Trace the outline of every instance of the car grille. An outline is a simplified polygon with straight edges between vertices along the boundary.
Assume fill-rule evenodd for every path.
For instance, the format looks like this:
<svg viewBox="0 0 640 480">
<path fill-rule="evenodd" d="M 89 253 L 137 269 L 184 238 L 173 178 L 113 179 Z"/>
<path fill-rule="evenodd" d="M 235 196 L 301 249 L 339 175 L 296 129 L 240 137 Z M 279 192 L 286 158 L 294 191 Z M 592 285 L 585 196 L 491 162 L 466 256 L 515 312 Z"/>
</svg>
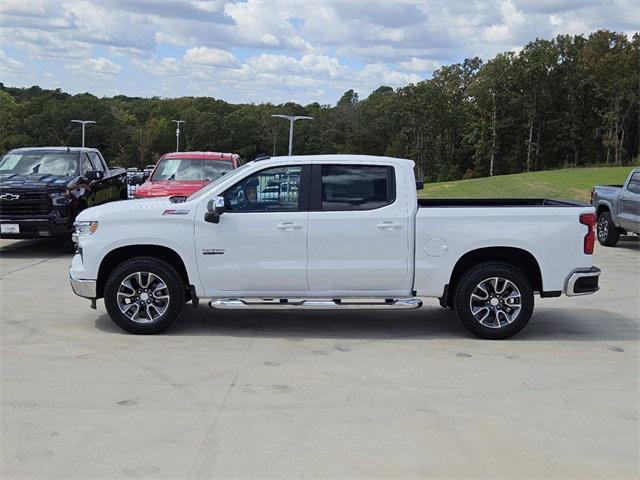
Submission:
<svg viewBox="0 0 640 480">
<path fill-rule="evenodd" d="M 45 192 L 36 192 L 11 190 L 11 191 L 2 189 L 0 192 L 0 197 L 5 194 L 10 194 L 19 195 L 19 199 L 9 200 L 0 198 L 0 216 L 18 216 L 39 215 L 48 214 L 51 210 L 51 201 L 49 195 Z"/>
</svg>

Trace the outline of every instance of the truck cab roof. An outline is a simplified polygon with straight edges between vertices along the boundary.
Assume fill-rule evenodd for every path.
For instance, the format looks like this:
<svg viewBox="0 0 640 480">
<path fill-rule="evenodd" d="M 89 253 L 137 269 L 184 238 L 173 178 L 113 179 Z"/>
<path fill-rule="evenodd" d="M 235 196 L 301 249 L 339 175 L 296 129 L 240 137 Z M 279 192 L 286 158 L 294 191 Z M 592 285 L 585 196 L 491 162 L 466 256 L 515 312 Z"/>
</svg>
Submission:
<svg viewBox="0 0 640 480">
<path fill-rule="evenodd" d="M 178 158 L 183 159 L 191 159 L 216 160 L 224 160 L 228 161 L 239 158 L 239 154 L 218 152 L 206 151 L 190 151 L 188 152 L 173 152 L 165 154 L 161 157 L 164 159 Z"/>
<path fill-rule="evenodd" d="M 260 158 L 256 160 L 260 162 L 277 161 L 284 161 L 310 163 L 319 162 L 326 163 L 324 162 L 351 164 L 356 163 L 368 163 L 391 162 L 406 162 L 412 165 L 414 160 L 391 157 L 369 155 L 349 154 L 324 154 L 320 155 L 310 155 L 288 156 L 279 156 L 264 158 Z"/>
<path fill-rule="evenodd" d="M 98 149 L 94 148 L 82 147 L 71 147 L 49 146 L 45 146 L 43 147 L 24 147 L 13 149 L 12 148 L 11 152 L 27 152 L 31 151 L 54 152 L 92 152 L 100 153 Z"/>
</svg>

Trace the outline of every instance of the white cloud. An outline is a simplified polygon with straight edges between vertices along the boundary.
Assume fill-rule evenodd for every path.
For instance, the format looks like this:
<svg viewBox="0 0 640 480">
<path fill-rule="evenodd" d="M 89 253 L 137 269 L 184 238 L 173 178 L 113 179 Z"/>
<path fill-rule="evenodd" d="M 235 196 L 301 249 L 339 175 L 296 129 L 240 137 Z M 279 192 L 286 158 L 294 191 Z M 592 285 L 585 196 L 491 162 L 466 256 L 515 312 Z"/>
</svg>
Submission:
<svg viewBox="0 0 640 480">
<path fill-rule="evenodd" d="M 277 2 L 267 0 L 4 0 L 0 1 L 0 44 L 11 45 L 11 58 L 24 66 L 23 81 L 38 81 L 44 71 L 56 71 L 64 90 L 85 91 L 87 84 L 100 93 L 115 90 L 125 94 L 195 94 L 209 91 L 233 101 L 289 100 L 335 102 L 345 89 L 354 88 L 363 96 L 383 83 L 395 87 L 418 80 L 438 67 L 474 56 L 489 58 L 502 51 L 519 49 L 537 37 L 549 38 L 561 33 L 588 33 L 601 27 L 631 34 L 640 26 L 640 4 L 635 0 L 488 0 L 484 1 L 434 0 L 366 0 L 292 0 Z M 64 67 L 75 75 L 59 75 Z M 124 71 L 122 63 L 135 67 Z"/>
<path fill-rule="evenodd" d="M 0 75 L 13 76 L 19 74 L 24 71 L 25 65 L 21 62 L 13 58 L 6 55 L 4 51 L 0 50 Z"/>
<path fill-rule="evenodd" d="M 497 23 L 483 29 L 481 39 L 486 42 L 497 43 L 508 43 L 516 41 L 522 29 L 527 23 L 525 15 L 517 9 L 513 2 L 509 0 L 505 0 L 500 3 L 499 9 L 500 11 L 500 21 Z"/>
<path fill-rule="evenodd" d="M 401 69 L 416 72 L 420 72 L 433 71 L 439 68 L 442 65 L 437 61 L 429 59 L 424 59 L 413 57 L 407 61 L 398 62 L 398 65 Z"/>
<path fill-rule="evenodd" d="M 114 78 L 122 69 L 122 65 L 116 63 L 104 57 L 92 58 L 84 59 L 76 63 L 65 65 L 65 68 L 74 74 L 81 77 L 96 77 L 109 80 Z"/>
<path fill-rule="evenodd" d="M 271 46 L 276 46 L 280 44 L 280 42 L 276 36 L 269 33 L 266 33 L 262 35 L 260 39 L 263 44 Z"/>
<path fill-rule="evenodd" d="M 187 50 L 184 56 L 184 61 L 191 64 L 221 67 L 230 67 L 239 65 L 239 61 L 234 55 L 229 52 L 224 50 L 204 47 L 194 47 Z"/>
</svg>

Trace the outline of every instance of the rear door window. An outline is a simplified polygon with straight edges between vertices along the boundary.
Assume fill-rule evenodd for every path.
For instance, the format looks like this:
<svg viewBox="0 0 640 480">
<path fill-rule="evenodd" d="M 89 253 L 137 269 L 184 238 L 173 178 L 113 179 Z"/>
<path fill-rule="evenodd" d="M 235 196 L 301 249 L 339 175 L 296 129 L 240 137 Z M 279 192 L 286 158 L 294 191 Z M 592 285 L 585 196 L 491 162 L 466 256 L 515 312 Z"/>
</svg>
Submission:
<svg viewBox="0 0 640 480">
<path fill-rule="evenodd" d="M 319 165 L 315 173 L 320 169 L 319 193 L 316 179 L 316 195 L 318 192 L 321 197 L 315 201 L 317 209 L 325 211 L 372 210 L 386 206 L 394 202 L 396 197 L 394 170 L 392 166 L 364 165 Z"/>
</svg>

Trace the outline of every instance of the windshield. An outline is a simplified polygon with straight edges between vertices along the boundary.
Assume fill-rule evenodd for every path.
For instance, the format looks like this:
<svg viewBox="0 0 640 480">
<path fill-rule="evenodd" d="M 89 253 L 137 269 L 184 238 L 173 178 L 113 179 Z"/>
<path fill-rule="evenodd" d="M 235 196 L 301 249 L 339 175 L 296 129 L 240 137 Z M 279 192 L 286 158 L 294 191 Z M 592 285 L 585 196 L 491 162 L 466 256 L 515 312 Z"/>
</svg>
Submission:
<svg viewBox="0 0 640 480">
<path fill-rule="evenodd" d="M 244 172 L 248 168 L 252 166 L 253 162 L 248 162 L 227 174 L 218 178 L 210 183 L 204 188 L 197 191 L 188 197 L 187 201 L 195 200 L 202 196 L 207 195 L 209 191 L 217 185 L 225 181 L 236 177 Z"/>
<path fill-rule="evenodd" d="M 31 174 L 65 176 L 71 176 L 77 173 L 78 165 L 77 167 L 78 156 L 77 152 L 28 152 L 9 153 L 0 159 L 0 174 Z"/>
<path fill-rule="evenodd" d="M 231 171 L 233 167 L 231 162 L 227 161 L 204 161 L 200 159 L 190 159 L 172 158 L 170 159 L 161 159 L 156 168 L 151 178 L 152 181 L 178 180 L 205 181 L 212 181 Z"/>
</svg>

